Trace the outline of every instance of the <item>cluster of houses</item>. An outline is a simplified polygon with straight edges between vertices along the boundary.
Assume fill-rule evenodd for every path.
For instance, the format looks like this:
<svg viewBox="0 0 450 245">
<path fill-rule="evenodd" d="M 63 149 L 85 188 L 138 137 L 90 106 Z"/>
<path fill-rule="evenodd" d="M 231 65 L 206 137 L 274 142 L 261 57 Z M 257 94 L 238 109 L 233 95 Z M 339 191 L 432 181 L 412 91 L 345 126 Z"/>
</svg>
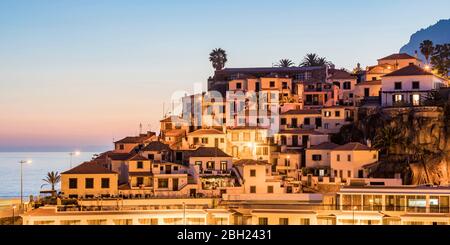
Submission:
<svg viewBox="0 0 450 245">
<path fill-rule="evenodd" d="M 332 185 L 339 186 L 348 185 L 353 181 L 382 184 L 402 184 L 398 175 L 390 179 L 370 179 L 370 170 L 378 161 L 378 151 L 367 144 L 352 142 L 341 146 L 330 142 L 330 135 L 338 132 L 342 126 L 357 120 L 357 109 L 364 106 L 419 106 L 430 91 L 447 86 L 447 81 L 435 75 L 417 58 L 403 53 L 386 56 L 378 60 L 378 64 L 367 68 L 365 72 L 355 75 L 346 71 L 321 67 L 228 68 L 218 71 L 208 80 L 209 91 L 182 98 L 183 108 L 182 115 L 170 115 L 162 120 L 159 135 L 153 132 L 127 137 L 115 142 L 115 148 L 62 174 L 61 196 L 72 198 L 124 197 L 128 198 L 221 196 L 225 194 L 256 194 L 320 192 L 321 186 Z M 214 97 L 213 92 L 225 97 Z M 256 101 L 250 97 L 256 94 Z"/>
<path fill-rule="evenodd" d="M 160 121 L 160 133 L 149 132 L 134 136 L 129 136 L 115 142 L 113 149 L 62 173 L 60 197 L 81 200 L 108 200 L 115 197 L 124 200 L 164 198 L 217 198 L 230 202 L 240 200 L 283 200 L 303 194 L 314 195 L 318 193 L 323 194 L 320 203 L 336 207 L 343 211 L 348 207 L 342 204 L 350 202 L 349 208 L 354 212 L 355 203 L 344 192 L 353 186 L 366 187 L 402 187 L 402 181 L 399 175 L 381 179 L 371 178 L 370 171 L 379 162 L 379 152 L 369 143 L 351 142 L 341 146 L 331 142 L 331 135 L 339 132 L 341 127 L 357 120 L 357 109 L 363 107 L 377 107 L 420 106 L 428 92 L 448 86 L 448 81 L 433 74 L 423 62 L 416 57 L 401 53 L 379 59 L 377 64 L 357 74 L 352 74 L 344 70 L 315 67 L 226 68 L 215 72 L 214 76 L 208 79 L 208 92 L 183 97 L 182 102 L 183 107 L 181 115 L 170 115 Z M 387 200 L 371 198 L 366 200 L 370 205 Z M 267 219 L 247 223 L 265 224 Z M 363 210 L 365 203 L 358 199 Z M 228 216 L 227 223 L 233 223 Z M 255 220 L 259 217 L 250 215 Z"/>
</svg>

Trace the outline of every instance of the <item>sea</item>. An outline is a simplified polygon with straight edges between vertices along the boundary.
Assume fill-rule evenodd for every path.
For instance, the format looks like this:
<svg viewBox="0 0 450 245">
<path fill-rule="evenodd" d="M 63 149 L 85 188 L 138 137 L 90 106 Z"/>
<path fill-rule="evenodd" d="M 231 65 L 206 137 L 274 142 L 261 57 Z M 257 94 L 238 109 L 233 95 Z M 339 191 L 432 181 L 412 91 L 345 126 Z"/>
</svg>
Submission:
<svg viewBox="0 0 450 245">
<path fill-rule="evenodd" d="M 46 177 L 47 173 L 53 171 L 61 173 L 70 169 L 71 158 L 68 152 L 0 152 L 0 199 L 11 199 L 20 198 L 20 160 L 31 160 L 31 163 L 23 163 L 23 183 L 24 199 L 28 200 L 29 195 L 38 196 L 41 190 L 50 190 L 51 186 L 42 181 Z M 99 152 L 81 152 L 80 155 L 72 157 L 72 168 L 86 161 L 91 160 L 94 155 Z M 59 183 L 56 188 L 58 190 L 61 188 Z"/>
</svg>

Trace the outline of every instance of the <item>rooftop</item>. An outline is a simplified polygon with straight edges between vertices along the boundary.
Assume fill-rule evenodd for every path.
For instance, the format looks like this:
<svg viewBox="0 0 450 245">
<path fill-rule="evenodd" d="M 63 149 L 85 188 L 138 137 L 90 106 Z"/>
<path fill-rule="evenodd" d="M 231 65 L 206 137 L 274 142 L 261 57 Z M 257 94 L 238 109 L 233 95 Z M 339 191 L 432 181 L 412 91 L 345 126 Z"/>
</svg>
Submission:
<svg viewBox="0 0 450 245">
<path fill-rule="evenodd" d="M 309 109 L 297 110 L 293 109 L 295 110 L 291 110 L 281 113 L 283 115 L 300 115 L 317 114 L 321 114 L 321 111 L 319 110 Z"/>
<path fill-rule="evenodd" d="M 106 168 L 99 164 L 91 161 L 92 162 L 85 162 L 69 170 L 62 173 L 63 174 L 117 174 L 117 173 L 111 170 Z"/>
<path fill-rule="evenodd" d="M 369 151 L 374 150 L 374 149 L 362 144 L 358 142 L 351 142 L 344 145 L 337 146 L 334 150 L 345 151 Z"/>
<path fill-rule="evenodd" d="M 331 79 L 357 79 L 357 77 L 344 70 L 334 69 L 330 69 L 329 72 L 332 75 L 328 78 Z"/>
<path fill-rule="evenodd" d="M 242 159 L 237 161 L 236 162 L 235 160 L 234 165 L 269 165 L 271 164 L 267 162 L 269 161 L 261 160 L 246 159 Z"/>
<path fill-rule="evenodd" d="M 427 71 L 416 65 L 412 64 L 395 71 L 388 74 L 384 75 L 384 77 L 403 76 L 414 76 L 431 75 L 435 75 L 432 73 Z"/>
<path fill-rule="evenodd" d="M 337 145 L 337 144 L 330 142 L 323 142 L 323 143 L 313 146 L 312 146 L 306 150 L 329 150 L 334 149 L 340 145 Z"/>
<path fill-rule="evenodd" d="M 214 147 L 199 147 L 199 148 L 195 150 L 190 152 L 190 157 L 232 157 L 218 148 Z"/>
<path fill-rule="evenodd" d="M 122 139 L 118 141 L 114 142 L 114 143 L 131 144 L 135 143 L 136 144 L 140 144 L 145 142 L 145 141 L 150 139 L 153 135 L 142 135 L 138 136 L 129 136 Z"/>
<path fill-rule="evenodd" d="M 380 59 L 378 59 L 379 61 L 382 60 L 391 60 L 408 59 L 417 59 L 417 58 L 406 53 L 394 53 L 396 54 L 392 54 L 388 56 L 384 57 Z"/>
<path fill-rule="evenodd" d="M 153 141 L 149 143 L 146 146 L 141 149 L 141 151 L 169 151 L 170 149 L 170 147 L 166 144 L 163 143 L 159 141 Z"/>
<path fill-rule="evenodd" d="M 223 131 L 222 131 L 215 129 L 201 129 L 197 130 L 188 134 L 190 136 L 204 135 L 215 134 L 224 134 Z"/>
</svg>

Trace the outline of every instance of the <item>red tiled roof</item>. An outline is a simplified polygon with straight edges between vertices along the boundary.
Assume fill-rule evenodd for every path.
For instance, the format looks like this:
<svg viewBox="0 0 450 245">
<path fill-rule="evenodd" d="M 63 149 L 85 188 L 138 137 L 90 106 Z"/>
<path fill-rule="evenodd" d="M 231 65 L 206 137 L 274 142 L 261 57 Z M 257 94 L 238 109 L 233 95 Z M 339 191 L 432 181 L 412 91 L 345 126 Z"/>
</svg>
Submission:
<svg viewBox="0 0 450 245">
<path fill-rule="evenodd" d="M 337 144 L 330 142 L 323 142 L 323 143 L 313 146 L 312 146 L 306 150 L 329 150 L 334 149 L 340 145 L 337 145 Z"/>
<path fill-rule="evenodd" d="M 128 158 L 127 160 L 136 161 L 144 161 L 149 159 L 139 154 L 135 154 L 135 155 Z"/>
<path fill-rule="evenodd" d="M 173 130 L 169 130 L 165 132 L 165 136 L 179 136 L 185 134 L 185 130 L 183 129 L 171 129 Z"/>
<path fill-rule="evenodd" d="M 191 157 L 232 157 L 218 148 L 214 147 L 199 147 L 199 148 L 195 150 L 190 152 L 189 155 Z"/>
<path fill-rule="evenodd" d="M 216 134 L 225 134 L 221 131 L 216 129 L 201 129 L 197 130 L 193 132 L 189 133 L 189 136 L 201 135 Z"/>
<path fill-rule="evenodd" d="M 369 151 L 373 150 L 373 149 L 369 147 L 358 142 L 351 142 L 337 147 L 333 150 L 346 151 Z"/>
<path fill-rule="evenodd" d="M 363 81 L 355 85 L 357 86 L 361 86 L 374 85 L 381 85 L 381 80 L 376 80 L 372 81 Z"/>
<path fill-rule="evenodd" d="M 417 58 L 406 53 L 395 53 L 397 54 L 392 54 L 388 56 L 384 57 L 380 59 L 377 60 L 390 60 L 407 59 L 417 59 Z"/>
<path fill-rule="evenodd" d="M 117 174 L 117 173 L 111 170 L 106 168 L 99 164 L 94 162 L 85 162 L 69 170 L 62 173 L 63 174 Z"/>
<path fill-rule="evenodd" d="M 321 112 L 320 110 L 308 109 L 298 110 L 292 109 L 294 110 L 291 110 L 281 113 L 283 115 L 299 115 L 316 114 L 321 114 Z"/>
<path fill-rule="evenodd" d="M 330 79 L 357 79 L 356 76 L 353 75 L 346 71 L 342 70 L 334 69 L 330 69 L 329 71 L 331 75 L 329 78 Z"/>
<path fill-rule="evenodd" d="M 170 149 L 169 145 L 163 143 L 159 141 L 153 141 L 149 143 L 146 146 L 141 149 L 141 151 L 162 151 L 164 150 L 169 151 Z"/>
<path fill-rule="evenodd" d="M 412 76 L 431 75 L 435 75 L 432 73 L 427 71 L 416 65 L 412 64 L 405 67 L 395 71 L 388 74 L 384 75 L 384 77 L 401 76 Z"/>
<path fill-rule="evenodd" d="M 127 153 L 112 153 L 111 155 L 110 153 L 108 157 L 112 160 L 123 160 L 121 161 L 128 160 L 130 158 L 131 154 Z"/>
<path fill-rule="evenodd" d="M 136 144 L 144 143 L 146 140 L 150 139 L 153 135 L 143 135 L 139 136 L 129 136 L 122 139 L 118 141 L 114 142 L 115 143 L 122 143 L 127 144 L 127 143 L 131 144 L 135 143 Z"/>
<path fill-rule="evenodd" d="M 237 161 L 236 162 L 235 160 L 234 165 L 269 165 L 271 164 L 267 162 L 269 161 L 263 160 L 258 160 L 246 159 L 242 159 Z"/>
</svg>

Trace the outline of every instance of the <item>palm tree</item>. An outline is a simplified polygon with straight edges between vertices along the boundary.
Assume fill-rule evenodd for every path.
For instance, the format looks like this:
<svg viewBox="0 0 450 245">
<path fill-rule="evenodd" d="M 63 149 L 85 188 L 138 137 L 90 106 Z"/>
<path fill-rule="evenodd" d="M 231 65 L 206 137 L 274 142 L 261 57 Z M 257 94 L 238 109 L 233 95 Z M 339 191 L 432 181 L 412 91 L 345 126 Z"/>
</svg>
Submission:
<svg viewBox="0 0 450 245">
<path fill-rule="evenodd" d="M 307 66 L 327 66 L 332 65 L 332 63 L 328 61 L 327 61 L 325 57 L 321 57 L 314 53 L 310 53 L 305 56 L 300 64 L 300 66 L 306 67 Z"/>
<path fill-rule="evenodd" d="M 290 67 L 294 65 L 294 62 L 292 60 L 288 59 L 280 59 L 277 64 L 276 66 L 281 67 Z"/>
<path fill-rule="evenodd" d="M 56 172 L 51 171 L 53 172 L 48 172 L 46 178 L 42 180 L 48 184 L 51 185 L 52 191 L 55 191 L 55 185 L 59 183 L 61 179 L 60 173 Z"/>
<path fill-rule="evenodd" d="M 431 65 L 432 63 L 434 69 L 438 72 L 438 74 L 446 78 L 448 77 L 450 70 L 450 44 L 444 44 L 440 45 L 436 45 L 436 46 L 433 53 L 431 57 Z"/>
<path fill-rule="evenodd" d="M 382 151 L 386 154 L 386 158 L 389 158 L 391 151 L 391 150 L 394 146 L 402 144 L 404 140 L 399 129 L 395 127 L 388 126 L 381 129 L 374 138 L 373 146 L 378 149 Z"/>
<path fill-rule="evenodd" d="M 221 70 L 224 68 L 225 64 L 227 61 L 227 56 L 226 51 L 220 48 L 215 48 L 217 49 L 213 49 L 209 55 L 210 56 L 209 59 L 212 63 L 213 68 L 217 71 L 217 70 Z"/>
<path fill-rule="evenodd" d="M 434 43 L 430 40 L 425 40 L 421 43 L 420 44 L 420 49 L 421 53 L 425 56 L 426 62 L 429 63 L 429 58 L 431 54 L 433 54 L 434 49 L 433 44 Z"/>
</svg>

